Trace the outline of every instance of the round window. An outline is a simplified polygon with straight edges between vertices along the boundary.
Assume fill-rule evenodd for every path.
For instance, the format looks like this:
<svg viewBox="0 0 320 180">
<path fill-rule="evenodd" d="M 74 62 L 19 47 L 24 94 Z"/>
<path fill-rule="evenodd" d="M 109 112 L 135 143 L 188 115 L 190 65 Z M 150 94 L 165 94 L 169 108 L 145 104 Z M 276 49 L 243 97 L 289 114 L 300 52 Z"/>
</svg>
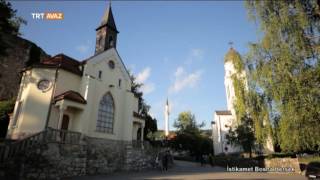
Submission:
<svg viewBox="0 0 320 180">
<path fill-rule="evenodd" d="M 115 67 L 115 65 L 114 61 L 110 60 L 108 63 L 109 67 L 112 69 L 116 68 Z"/>
<path fill-rule="evenodd" d="M 46 79 L 43 79 L 39 81 L 37 85 L 38 89 L 44 91 L 48 90 L 50 88 L 51 82 L 50 81 Z"/>
</svg>

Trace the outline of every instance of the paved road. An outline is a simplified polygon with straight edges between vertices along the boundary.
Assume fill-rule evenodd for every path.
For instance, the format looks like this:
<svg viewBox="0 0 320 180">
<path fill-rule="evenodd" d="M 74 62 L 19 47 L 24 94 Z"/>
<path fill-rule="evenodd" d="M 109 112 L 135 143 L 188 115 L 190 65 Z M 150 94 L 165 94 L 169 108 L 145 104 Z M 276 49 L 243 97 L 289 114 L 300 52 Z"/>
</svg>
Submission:
<svg viewBox="0 0 320 180">
<path fill-rule="evenodd" d="M 154 170 L 149 171 L 137 172 L 121 172 L 113 173 L 108 175 L 88 176 L 73 178 L 71 179 L 80 180 L 96 180 L 111 179 L 117 180 L 132 179 L 130 180 L 139 179 L 193 179 L 191 180 L 200 179 L 251 179 L 260 180 L 273 179 L 290 180 L 307 179 L 302 176 L 295 174 L 296 175 L 291 174 L 259 173 L 234 173 L 226 172 L 224 168 L 218 167 L 213 167 L 209 166 L 201 167 L 199 164 L 195 163 L 180 161 L 175 161 L 175 166 L 166 172 L 162 172 Z"/>
</svg>

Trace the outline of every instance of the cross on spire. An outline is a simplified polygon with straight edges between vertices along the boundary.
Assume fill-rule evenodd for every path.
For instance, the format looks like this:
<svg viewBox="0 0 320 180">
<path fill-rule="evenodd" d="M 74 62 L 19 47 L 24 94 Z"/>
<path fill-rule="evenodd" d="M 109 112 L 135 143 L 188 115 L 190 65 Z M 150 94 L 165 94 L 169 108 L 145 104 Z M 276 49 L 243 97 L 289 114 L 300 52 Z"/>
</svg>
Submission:
<svg viewBox="0 0 320 180">
<path fill-rule="evenodd" d="M 235 44 L 231 41 L 227 44 L 229 44 L 230 48 L 233 48 L 233 44 Z"/>
</svg>

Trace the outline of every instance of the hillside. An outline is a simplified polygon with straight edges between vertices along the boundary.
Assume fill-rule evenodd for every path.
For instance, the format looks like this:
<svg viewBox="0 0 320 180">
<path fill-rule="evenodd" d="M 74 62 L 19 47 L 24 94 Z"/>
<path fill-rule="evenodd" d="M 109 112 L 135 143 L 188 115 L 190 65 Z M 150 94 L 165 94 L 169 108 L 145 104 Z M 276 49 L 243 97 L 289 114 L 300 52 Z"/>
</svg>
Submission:
<svg viewBox="0 0 320 180">
<path fill-rule="evenodd" d="M 8 35 L 2 35 L 2 39 L 7 48 L 5 49 L 6 55 L 0 55 L 0 100 L 7 100 L 15 97 L 19 89 L 19 85 L 21 76 L 21 71 L 26 65 L 30 65 L 33 63 L 41 61 L 50 56 L 31 41 L 24 39 L 20 37 Z"/>
</svg>

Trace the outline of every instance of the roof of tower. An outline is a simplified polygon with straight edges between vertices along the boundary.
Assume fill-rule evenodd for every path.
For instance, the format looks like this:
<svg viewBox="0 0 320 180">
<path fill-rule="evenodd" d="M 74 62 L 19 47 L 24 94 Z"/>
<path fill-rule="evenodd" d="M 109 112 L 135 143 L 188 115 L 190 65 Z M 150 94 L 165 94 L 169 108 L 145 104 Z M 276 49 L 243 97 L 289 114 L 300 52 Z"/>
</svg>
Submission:
<svg viewBox="0 0 320 180">
<path fill-rule="evenodd" d="M 233 48 L 231 47 L 225 56 L 224 61 L 225 63 L 231 60 L 236 59 L 241 59 L 241 55 Z"/>
<path fill-rule="evenodd" d="M 99 27 L 96 29 L 99 29 L 104 26 L 107 26 L 112 29 L 116 31 L 117 32 L 119 31 L 117 30 L 115 22 L 112 11 L 111 4 L 110 4 L 106 10 L 102 18 L 101 23 Z"/>
</svg>

